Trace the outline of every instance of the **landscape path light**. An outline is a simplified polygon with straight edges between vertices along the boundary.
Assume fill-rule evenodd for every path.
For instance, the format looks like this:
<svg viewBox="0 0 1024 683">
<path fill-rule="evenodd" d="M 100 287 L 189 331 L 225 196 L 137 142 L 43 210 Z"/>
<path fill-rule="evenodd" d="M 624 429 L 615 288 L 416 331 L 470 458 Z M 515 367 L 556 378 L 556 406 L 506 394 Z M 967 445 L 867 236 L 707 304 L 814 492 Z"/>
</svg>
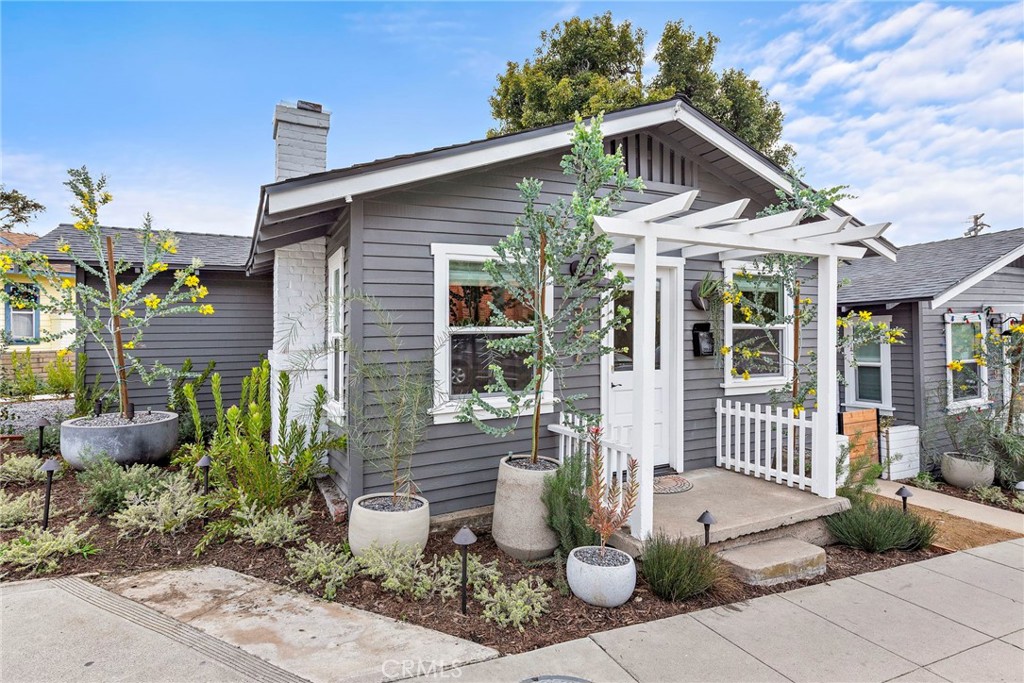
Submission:
<svg viewBox="0 0 1024 683">
<path fill-rule="evenodd" d="M 710 545 L 710 529 L 711 525 L 716 523 L 716 520 L 709 510 L 705 510 L 696 521 L 700 522 L 704 527 L 705 546 Z"/>
<path fill-rule="evenodd" d="M 209 473 L 212 461 L 209 455 L 204 455 L 198 462 L 198 467 L 203 470 L 203 475 L 204 495 L 209 495 Z"/>
<path fill-rule="evenodd" d="M 903 512 L 906 513 L 908 512 L 908 499 L 914 495 L 910 489 L 905 486 L 901 486 L 896 493 L 902 500 L 902 504 Z"/>
<path fill-rule="evenodd" d="M 51 425 L 51 422 L 45 417 L 41 417 L 36 421 L 36 426 L 39 430 L 38 447 L 38 455 L 39 459 L 43 459 L 43 454 L 44 436 L 45 428 Z"/>
<path fill-rule="evenodd" d="M 51 494 L 54 472 L 58 470 L 60 466 L 57 460 L 53 458 L 49 458 L 44 462 L 40 468 L 41 471 L 45 472 L 47 477 L 45 490 L 43 522 L 42 527 L 45 531 L 48 527 L 51 499 Z"/>
<path fill-rule="evenodd" d="M 463 526 L 455 535 L 453 542 L 460 547 L 461 555 L 461 610 L 463 615 L 467 615 L 467 594 L 468 572 L 468 547 L 477 541 L 476 535 L 470 530 L 468 526 Z"/>
</svg>

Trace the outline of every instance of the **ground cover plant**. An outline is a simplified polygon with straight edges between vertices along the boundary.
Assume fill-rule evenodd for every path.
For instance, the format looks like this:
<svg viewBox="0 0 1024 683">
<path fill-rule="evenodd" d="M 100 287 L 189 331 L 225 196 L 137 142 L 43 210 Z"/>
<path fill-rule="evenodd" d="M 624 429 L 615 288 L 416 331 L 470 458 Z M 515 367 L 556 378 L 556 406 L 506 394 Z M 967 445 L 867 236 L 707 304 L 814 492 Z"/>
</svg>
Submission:
<svg viewBox="0 0 1024 683">
<path fill-rule="evenodd" d="M 144 499 L 153 491 L 164 476 L 164 470 L 154 465 L 136 464 L 126 468 L 106 457 L 97 457 L 86 463 L 86 468 L 76 476 L 84 486 L 87 504 L 92 511 L 101 515 L 109 515 L 124 509 L 133 497 L 140 497 Z"/>
<path fill-rule="evenodd" d="M 904 512 L 900 509 L 887 505 L 880 505 L 867 501 L 854 501 L 851 509 L 825 518 L 825 522 L 829 530 L 839 543 L 873 553 L 882 553 L 892 550 L 914 551 L 930 546 L 935 538 L 936 528 L 935 523 L 926 520 L 912 511 Z"/>
<path fill-rule="evenodd" d="M 182 530 L 192 521 L 201 517 L 204 511 L 203 501 L 192 480 L 183 472 L 174 472 L 163 477 L 149 491 L 129 493 L 126 498 L 124 507 L 111 515 L 112 522 L 123 536 L 146 535 L 153 533 L 166 534 L 173 534 Z"/>
<path fill-rule="evenodd" d="M 5 489 L 0 489 L 0 530 L 12 529 L 31 521 L 41 519 L 43 504 L 42 494 L 36 491 L 29 491 L 19 495 L 9 494 Z"/>
<path fill-rule="evenodd" d="M 90 541 L 90 535 L 95 527 L 81 529 L 87 522 L 84 516 L 56 530 L 51 528 L 45 530 L 38 526 L 29 526 L 18 536 L 0 544 L 0 565 L 8 565 L 27 570 L 33 573 L 46 573 L 56 570 L 61 558 L 72 555 L 90 556 L 98 552 L 98 548 Z"/>
<path fill-rule="evenodd" d="M 0 464 L 0 485 L 13 484 L 24 485 L 36 482 L 42 482 L 46 480 L 46 474 L 40 470 L 42 461 L 33 455 L 22 454 L 8 457 Z M 54 473 L 54 479 L 59 479 L 63 474 L 63 470 L 59 470 Z"/>
</svg>

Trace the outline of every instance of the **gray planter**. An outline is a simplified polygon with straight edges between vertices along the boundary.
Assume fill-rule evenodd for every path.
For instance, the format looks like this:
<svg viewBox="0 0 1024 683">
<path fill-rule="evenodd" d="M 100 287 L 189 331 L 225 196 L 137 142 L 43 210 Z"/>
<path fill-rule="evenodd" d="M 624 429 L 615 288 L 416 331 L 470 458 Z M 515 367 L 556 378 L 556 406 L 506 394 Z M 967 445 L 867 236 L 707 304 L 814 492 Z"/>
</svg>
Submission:
<svg viewBox="0 0 1024 683">
<path fill-rule="evenodd" d="M 77 470 L 82 470 L 88 460 L 97 457 L 107 457 L 123 465 L 140 463 L 149 464 L 156 463 L 167 457 L 177 445 L 178 433 L 178 414 L 171 412 L 153 411 L 153 415 L 161 415 L 161 419 L 148 422 L 109 426 L 87 426 L 92 417 L 75 418 L 61 423 L 60 439 L 61 453 L 65 461 Z"/>
<path fill-rule="evenodd" d="M 509 458 L 502 458 L 499 465 L 492 522 L 492 538 L 502 551 L 518 560 L 529 561 L 550 557 L 558 546 L 558 537 L 547 525 L 547 509 L 542 499 L 545 478 L 554 474 L 555 470 L 531 470 L 519 468 L 508 464 Z M 540 458 L 551 462 L 558 463 L 548 458 Z"/>
<path fill-rule="evenodd" d="M 348 537 L 351 553 L 357 557 L 374 544 L 385 547 L 395 544 L 421 552 L 425 549 L 429 537 L 430 521 L 430 513 L 429 502 L 423 497 L 416 495 L 411 496 L 422 503 L 420 507 L 407 510 L 380 511 L 364 507 L 361 502 L 375 498 L 389 498 L 390 493 L 364 495 L 356 499 L 349 508 L 349 520 Z"/>
<path fill-rule="evenodd" d="M 567 581 L 574 595 L 590 605 L 608 608 L 617 607 L 627 602 L 634 592 L 636 581 L 636 566 L 632 557 L 617 549 L 606 547 L 605 551 L 627 560 L 625 564 L 614 566 L 602 566 L 591 564 L 578 558 L 577 553 L 584 549 L 597 550 L 597 546 L 586 546 L 572 550 L 566 564 L 566 575 Z"/>
<path fill-rule="evenodd" d="M 968 489 L 978 486 L 990 486 L 994 483 L 995 470 L 993 462 L 976 456 L 953 452 L 942 453 L 940 464 L 941 472 L 944 481 L 953 486 L 964 489 Z"/>
</svg>

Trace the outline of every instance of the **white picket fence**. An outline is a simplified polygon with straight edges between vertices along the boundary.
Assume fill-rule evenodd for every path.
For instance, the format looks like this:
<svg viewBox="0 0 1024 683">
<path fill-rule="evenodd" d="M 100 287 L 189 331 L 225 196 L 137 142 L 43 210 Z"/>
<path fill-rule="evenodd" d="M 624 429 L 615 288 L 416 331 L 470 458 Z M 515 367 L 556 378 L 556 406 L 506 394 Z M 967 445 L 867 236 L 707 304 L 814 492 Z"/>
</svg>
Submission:
<svg viewBox="0 0 1024 683">
<path fill-rule="evenodd" d="M 716 449 L 718 466 L 799 489 L 812 489 L 811 454 L 813 416 L 805 411 L 796 416 L 792 409 L 718 399 L 716 407 Z"/>
<path fill-rule="evenodd" d="M 629 451 L 628 442 L 619 439 L 624 434 L 628 437 L 628 431 L 614 430 L 615 439 L 604 435 L 601 441 L 604 464 L 604 474 L 608 491 L 616 480 L 623 485 L 620 489 L 620 499 L 613 502 L 617 508 L 621 503 L 621 492 L 628 481 L 628 465 Z M 570 455 L 579 453 L 590 459 L 589 440 L 581 434 L 573 424 L 573 417 L 564 413 L 561 422 L 549 425 L 548 430 L 558 436 L 558 460 L 560 464 Z"/>
</svg>

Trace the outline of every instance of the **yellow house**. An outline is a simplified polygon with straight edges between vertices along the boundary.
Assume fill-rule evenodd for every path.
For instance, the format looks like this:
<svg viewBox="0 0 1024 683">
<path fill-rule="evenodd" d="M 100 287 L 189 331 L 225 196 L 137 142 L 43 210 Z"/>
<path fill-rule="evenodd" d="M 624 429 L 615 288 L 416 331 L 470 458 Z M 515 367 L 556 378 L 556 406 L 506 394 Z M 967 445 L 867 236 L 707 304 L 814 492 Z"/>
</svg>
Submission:
<svg viewBox="0 0 1024 683">
<path fill-rule="evenodd" d="M 57 351 L 69 347 L 74 338 L 70 333 L 75 327 L 74 317 L 69 314 L 63 315 L 26 309 L 16 309 L 8 303 L 4 303 L 4 324 L 3 333 L 7 341 L 6 348 L 0 359 L 0 368 L 10 368 L 10 354 L 15 351 L 20 353 L 26 349 L 32 349 L 33 369 L 39 372 L 56 357 Z M 38 239 L 37 235 L 12 232 L 0 232 L 0 251 L 6 251 L 26 249 Z M 16 273 L 9 273 L 10 280 L 29 283 L 29 278 Z M 54 340 L 42 340 L 45 335 L 64 332 L 69 333 Z M 45 297 L 54 295 L 47 287 L 39 295 Z M 70 275 L 73 271 L 73 266 L 62 266 L 68 269 Z"/>
</svg>

